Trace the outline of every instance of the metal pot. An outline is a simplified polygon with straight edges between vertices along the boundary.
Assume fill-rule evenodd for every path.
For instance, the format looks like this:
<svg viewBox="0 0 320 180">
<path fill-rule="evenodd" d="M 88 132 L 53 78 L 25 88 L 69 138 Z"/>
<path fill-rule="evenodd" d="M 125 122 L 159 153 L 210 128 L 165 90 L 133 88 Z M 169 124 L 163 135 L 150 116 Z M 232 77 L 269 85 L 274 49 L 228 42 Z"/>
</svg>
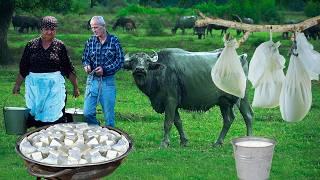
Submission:
<svg viewBox="0 0 320 180">
<path fill-rule="evenodd" d="M 128 134 L 116 128 L 105 126 L 109 129 L 113 130 L 126 137 L 129 143 L 129 147 L 127 151 L 122 155 L 114 159 L 107 161 L 97 163 L 93 163 L 72 165 L 66 166 L 68 165 L 53 165 L 40 162 L 36 161 L 25 156 L 20 150 L 20 145 L 22 140 L 26 137 L 34 133 L 53 125 L 49 125 L 34 130 L 23 135 L 17 140 L 15 149 L 19 156 L 23 158 L 27 167 L 28 173 L 33 176 L 41 177 L 49 179 L 53 179 L 57 178 L 62 179 L 75 179 L 79 180 L 84 179 L 90 179 L 99 178 L 111 174 L 122 162 L 132 149 L 133 146 L 132 141 Z"/>
</svg>

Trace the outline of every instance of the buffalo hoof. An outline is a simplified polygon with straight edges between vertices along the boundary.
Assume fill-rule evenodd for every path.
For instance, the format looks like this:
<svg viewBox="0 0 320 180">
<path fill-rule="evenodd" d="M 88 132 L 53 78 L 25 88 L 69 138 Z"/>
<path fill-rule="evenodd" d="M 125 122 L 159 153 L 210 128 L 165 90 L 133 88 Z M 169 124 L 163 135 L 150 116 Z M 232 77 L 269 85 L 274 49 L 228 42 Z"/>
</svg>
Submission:
<svg viewBox="0 0 320 180">
<path fill-rule="evenodd" d="M 162 141 L 160 147 L 161 148 L 168 148 L 169 146 L 169 142 Z"/>
<path fill-rule="evenodd" d="M 183 140 L 185 141 L 181 141 L 180 144 L 181 147 L 187 147 L 188 145 L 188 140 Z"/>
<path fill-rule="evenodd" d="M 212 146 L 213 148 L 222 147 L 223 143 L 224 142 L 216 142 L 212 144 Z"/>
</svg>

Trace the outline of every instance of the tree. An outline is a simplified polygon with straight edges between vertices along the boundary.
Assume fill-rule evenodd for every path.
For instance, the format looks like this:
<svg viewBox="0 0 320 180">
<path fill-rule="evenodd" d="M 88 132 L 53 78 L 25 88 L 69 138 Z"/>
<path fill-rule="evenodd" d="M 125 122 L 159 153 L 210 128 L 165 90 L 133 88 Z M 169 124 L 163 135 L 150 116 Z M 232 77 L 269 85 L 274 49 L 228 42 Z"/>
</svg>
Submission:
<svg viewBox="0 0 320 180">
<path fill-rule="evenodd" d="M 67 12 L 71 7 L 72 5 L 72 1 L 68 0 L 0 0 L 0 13 L 1 11 L 0 18 L 0 65 L 8 64 L 12 62 L 12 57 L 11 57 L 7 42 L 7 35 L 11 20 L 13 13 L 16 8 L 20 8 L 26 11 L 30 11 L 41 8 L 63 13 L 63 12 Z"/>
<path fill-rule="evenodd" d="M 0 1 L 0 13 L 1 11 L 0 20 L 0 25 L 1 23 L 0 30 L 0 64 L 8 64 L 11 60 L 12 58 L 9 52 L 9 50 L 7 42 L 7 32 L 10 25 L 10 21 L 14 10 L 14 0 L 8 0 L 4 1 Z"/>
</svg>

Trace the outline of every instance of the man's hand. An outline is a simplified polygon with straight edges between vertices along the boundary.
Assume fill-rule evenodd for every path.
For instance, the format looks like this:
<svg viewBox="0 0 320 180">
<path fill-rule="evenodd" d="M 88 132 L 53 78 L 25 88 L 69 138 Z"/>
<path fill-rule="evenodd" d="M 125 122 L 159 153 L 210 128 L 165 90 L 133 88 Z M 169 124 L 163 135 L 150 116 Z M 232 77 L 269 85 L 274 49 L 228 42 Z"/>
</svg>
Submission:
<svg viewBox="0 0 320 180">
<path fill-rule="evenodd" d="M 15 85 L 12 90 L 12 93 L 16 95 L 16 94 L 20 94 L 20 86 L 16 85 Z"/>
<path fill-rule="evenodd" d="M 103 68 L 100 66 L 99 66 L 94 70 L 96 75 L 98 76 L 102 76 L 103 74 Z"/>
<path fill-rule="evenodd" d="M 90 72 L 91 74 L 91 66 L 89 65 L 88 65 L 84 66 L 84 68 L 85 72 L 89 74 Z"/>
</svg>

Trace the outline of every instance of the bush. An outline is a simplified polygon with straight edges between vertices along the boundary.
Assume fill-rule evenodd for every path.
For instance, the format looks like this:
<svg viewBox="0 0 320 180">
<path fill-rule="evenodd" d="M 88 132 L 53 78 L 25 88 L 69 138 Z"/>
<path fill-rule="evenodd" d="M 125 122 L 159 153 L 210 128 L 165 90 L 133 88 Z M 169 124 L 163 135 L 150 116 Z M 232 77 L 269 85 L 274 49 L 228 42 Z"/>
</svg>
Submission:
<svg viewBox="0 0 320 180">
<path fill-rule="evenodd" d="M 230 10 L 232 9 L 231 4 L 219 5 L 217 5 L 211 2 L 207 3 L 205 3 L 199 4 L 194 6 L 194 8 L 199 10 L 203 13 L 209 14 L 213 16 L 220 17 L 224 17 L 226 13 L 227 15 L 229 11 L 230 12 L 234 12 Z"/>
<path fill-rule="evenodd" d="M 154 19 L 160 19 L 160 17 L 152 17 L 148 19 L 147 24 L 147 32 L 146 30 L 147 35 L 152 36 L 159 36 L 164 34 L 163 26 L 161 22 L 162 21 L 156 20 Z"/>
<path fill-rule="evenodd" d="M 313 1 L 309 1 L 309 3 L 308 1 L 304 9 L 304 11 L 305 15 L 309 17 L 313 17 L 319 15 L 320 15 L 320 2 Z"/>
<path fill-rule="evenodd" d="M 84 1 L 72 0 L 72 4 L 70 9 L 71 11 L 71 13 L 78 14 L 84 14 L 87 10 L 89 6 L 87 2 Z"/>
<path fill-rule="evenodd" d="M 248 17 L 254 19 L 255 22 L 266 21 L 279 22 L 280 17 L 278 13 L 277 12 L 275 0 L 259 0 L 255 1 L 247 0 L 242 0 L 239 2 L 240 0 L 230 0 L 229 3 L 218 5 L 214 3 L 211 2 L 207 3 L 202 3 L 194 6 L 194 9 L 197 9 L 204 13 L 219 17 L 226 19 L 232 19 L 231 16 L 232 14 L 238 15 L 241 17 Z"/>
<path fill-rule="evenodd" d="M 121 9 L 122 10 L 118 11 L 117 16 L 119 17 L 126 16 L 134 14 L 160 14 L 155 8 L 141 7 L 143 6 L 135 5 L 133 4 Z"/>
</svg>

